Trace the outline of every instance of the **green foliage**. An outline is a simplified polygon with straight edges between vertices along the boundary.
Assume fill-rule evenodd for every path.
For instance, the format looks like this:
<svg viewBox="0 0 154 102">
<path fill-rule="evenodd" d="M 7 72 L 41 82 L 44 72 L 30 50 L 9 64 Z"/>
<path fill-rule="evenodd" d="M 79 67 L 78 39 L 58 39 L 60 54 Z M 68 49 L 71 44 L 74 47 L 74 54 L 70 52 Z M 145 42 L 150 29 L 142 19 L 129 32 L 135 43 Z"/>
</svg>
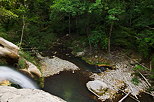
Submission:
<svg viewBox="0 0 154 102">
<path fill-rule="evenodd" d="M 138 65 L 136 64 L 134 68 L 132 69 L 135 71 L 144 71 L 148 69 L 140 65 Z"/>
<path fill-rule="evenodd" d="M 25 46 L 28 45 L 27 47 L 29 47 L 36 48 L 36 47 L 40 50 L 44 50 L 48 47 L 51 47 L 52 43 L 56 40 L 56 34 L 52 33 L 45 32 L 41 32 L 35 33 L 37 32 L 32 32 L 32 36 L 27 37 L 26 42 L 24 42 Z"/>
<path fill-rule="evenodd" d="M 6 17 L 15 18 L 19 16 L 15 14 L 9 10 L 6 9 L 1 7 L 0 10 L 1 17 L 2 16 Z"/>
<path fill-rule="evenodd" d="M 18 61 L 18 65 L 17 66 L 22 69 L 26 68 L 25 58 L 24 60 L 24 58 L 20 58 Z"/>
<path fill-rule="evenodd" d="M 33 57 L 30 53 L 22 51 L 19 52 L 19 53 L 22 58 L 18 61 L 21 62 L 21 66 L 25 66 L 25 64 L 24 61 L 25 63 L 24 59 L 25 59 L 30 62 L 36 65 L 37 65 L 37 63 L 35 57 Z"/>
<path fill-rule="evenodd" d="M 148 57 L 150 52 L 150 49 L 153 48 L 154 48 L 154 32 L 150 30 L 144 30 L 144 31 L 138 34 L 137 37 L 138 35 L 137 41 L 138 45 L 138 49 L 142 56 L 143 54 L 143 57 Z"/>
<path fill-rule="evenodd" d="M 75 39 L 73 39 L 70 41 L 66 42 L 66 44 L 67 46 L 72 48 L 73 49 L 73 53 L 79 52 L 83 51 L 86 46 L 86 39 L 87 41 L 86 36 L 81 36 L 83 37 L 75 37 Z"/>
<path fill-rule="evenodd" d="M 118 21 L 119 19 L 119 18 L 115 16 L 117 16 L 124 12 L 125 11 L 119 8 L 113 8 L 108 10 L 108 14 L 109 14 L 107 18 L 108 18 L 109 21 Z"/>
<path fill-rule="evenodd" d="M 7 38 L 7 35 L 4 28 L 0 25 L 0 37 Z"/>
<path fill-rule="evenodd" d="M 133 77 L 131 81 L 134 85 L 138 85 L 140 82 L 140 81 L 137 77 Z"/>
<path fill-rule="evenodd" d="M 80 36 L 90 36 L 83 41 L 77 39 L 79 43 L 84 43 L 83 46 L 86 47 L 90 45 L 87 42 L 91 44 L 93 48 L 98 48 L 107 49 L 108 36 L 110 29 L 110 25 L 114 23 L 112 32 L 111 41 L 111 47 L 117 46 L 134 50 L 134 48 L 145 58 L 150 57 L 154 48 L 154 30 L 153 32 L 154 24 L 153 14 L 154 10 L 154 4 L 153 0 L 138 0 L 134 1 L 126 0 L 120 1 L 122 0 L 44 0 L 1 0 L 0 3 L 1 4 L 0 11 L 0 36 L 8 39 L 13 42 L 17 43 L 21 42 L 20 41 L 21 32 L 23 24 L 22 22 L 24 14 L 25 18 L 25 24 L 23 40 L 23 47 L 30 47 L 34 48 L 43 49 L 49 48 L 52 44 L 57 38 L 59 36 L 66 34 L 68 31 L 68 23 L 70 20 L 70 25 L 71 33 Z M 78 50 L 83 50 L 79 47 L 74 48 Z"/>
<path fill-rule="evenodd" d="M 101 30 L 95 30 L 97 31 L 92 31 L 91 34 L 88 39 L 91 44 L 92 45 L 96 48 L 101 47 L 99 48 L 106 49 L 107 49 L 107 45 L 108 39 L 105 33 Z"/>
<path fill-rule="evenodd" d="M 72 15 L 73 16 L 83 14 L 86 9 L 87 4 L 84 4 L 87 2 L 83 2 L 79 0 L 54 0 L 53 3 L 55 4 L 51 5 L 51 9 L 55 9 L 62 12 L 65 12 Z"/>
<path fill-rule="evenodd" d="M 135 43 L 136 42 L 135 39 L 137 39 L 133 36 L 135 36 L 135 31 L 131 28 L 121 26 L 117 28 L 114 32 L 114 36 L 112 38 L 112 42 L 114 42 L 113 45 L 120 46 L 124 48 L 128 48 L 129 49 L 133 48 Z M 134 44 L 132 44 L 133 42 Z"/>
</svg>

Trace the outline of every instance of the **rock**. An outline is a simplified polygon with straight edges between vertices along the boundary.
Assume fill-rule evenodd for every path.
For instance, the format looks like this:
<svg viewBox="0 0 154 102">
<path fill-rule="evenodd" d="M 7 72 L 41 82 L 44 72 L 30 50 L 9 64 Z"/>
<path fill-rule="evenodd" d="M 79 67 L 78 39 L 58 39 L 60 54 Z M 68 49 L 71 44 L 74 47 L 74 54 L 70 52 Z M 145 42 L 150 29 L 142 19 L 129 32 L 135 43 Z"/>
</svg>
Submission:
<svg viewBox="0 0 154 102">
<path fill-rule="evenodd" d="M 8 57 L 16 59 L 19 58 L 19 54 L 18 53 L 19 47 L 18 47 L 14 44 L 8 41 L 1 37 L 0 38 L 0 56 Z"/>
<path fill-rule="evenodd" d="M 85 54 L 85 52 L 78 52 L 77 51 L 76 56 L 84 56 Z"/>
<path fill-rule="evenodd" d="M 4 81 L 0 81 L 0 85 L 3 86 L 7 86 L 11 85 L 10 81 L 6 80 L 2 80 Z"/>
<path fill-rule="evenodd" d="M 100 94 L 104 93 L 108 88 L 107 84 L 99 80 L 93 80 L 95 81 L 90 81 L 86 84 L 87 88 L 92 90 L 93 91 L 97 94 L 99 95 Z"/>
<path fill-rule="evenodd" d="M 26 63 L 28 66 L 28 71 L 31 73 L 33 73 L 38 76 L 41 77 L 41 73 L 39 69 L 33 64 L 30 62 L 26 61 Z"/>
<path fill-rule="evenodd" d="M 61 58 L 56 57 L 52 58 L 45 57 L 41 60 L 42 66 L 43 64 L 43 68 L 42 72 L 44 77 L 53 76 L 51 75 L 58 74 L 62 71 L 72 71 L 79 70 L 79 68 L 74 64 L 68 61 L 60 59 Z"/>
<path fill-rule="evenodd" d="M 62 99 L 56 96 L 50 94 L 41 90 L 35 89 L 17 89 L 13 87 L 5 86 L 0 86 L 0 102 L 67 102 Z"/>
<path fill-rule="evenodd" d="M 10 63 L 13 62 L 12 59 L 15 60 L 13 59 L 21 60 L 18 58 L 21 58 L 21 56 L 19 56 L 19 47 L 12 43 L 8 41 L 1 37 L 0 38 L 0 56 L 6 57 L 10 59 Z M 25 62 L 28 67 L 29 68 L 23 69 L 21 69 L 22 71 L 27 73 L 32 76 L 33 76 L 33 74 L 37 75 L 37 76 L 41 77 L 41 75 L 42 75 L 40 71 L 35 65 L 30 62 L 29 63 L 26 59 Z"/>
<path fill-rule="evenodd" d="M 29 62 L 26 60 L 25 61 L 25 62 L 28 67 L 24 69 L 21 69 L 19 70 L 25 73 L 26 73 L 32 77 L 34 77 L 34 74 L 38 76 L 39 77 L 43 76 L 42 75 L 40 71 L 33 63 Z"/>
</svg>

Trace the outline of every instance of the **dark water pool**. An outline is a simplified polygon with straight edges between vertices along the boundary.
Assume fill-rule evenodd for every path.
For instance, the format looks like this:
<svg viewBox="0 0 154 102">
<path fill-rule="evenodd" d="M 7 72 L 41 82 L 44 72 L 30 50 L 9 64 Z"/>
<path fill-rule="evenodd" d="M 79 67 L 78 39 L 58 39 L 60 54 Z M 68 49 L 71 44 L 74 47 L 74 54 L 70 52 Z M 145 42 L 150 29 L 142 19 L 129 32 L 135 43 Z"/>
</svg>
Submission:
<svg viewBox="0 0 154 102">
<path fill-rule="evenodd" d="M 140 102 L 154 102 L 154 98 L 150 95 L 149 94 L 141 93 L 138 97 Z M 138 102 L 133 99 L 129 97 L 127 98 L 122 102 Z"/>
<path fill-rule="evenodd" d="M 45 81 L 45 85 L 43 90 L 44 90 L 54 95 L 58 96 L 62 98 L 68 102 L 98 102 L 100 101 L 96 99 L 96 95 L 95 97 L 92 93 L 90 93 L 86 87 L 86 83 L 90 80 L 86 75 L 83 74 L 86 74 L 79 71 L 78 71 L 74 73 L 70 72 L 62 72 L 58 75 L 54 75 L 54 76 L 46 78 Z"/>
</svg>

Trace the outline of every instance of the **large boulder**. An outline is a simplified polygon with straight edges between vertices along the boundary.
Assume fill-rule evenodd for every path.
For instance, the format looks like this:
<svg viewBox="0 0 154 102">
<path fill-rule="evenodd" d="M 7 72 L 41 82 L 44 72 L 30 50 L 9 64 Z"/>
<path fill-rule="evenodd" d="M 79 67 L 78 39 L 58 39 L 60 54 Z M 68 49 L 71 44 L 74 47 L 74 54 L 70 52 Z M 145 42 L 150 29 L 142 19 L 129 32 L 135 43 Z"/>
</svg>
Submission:
<svg viewBox="0 0 154 102">
<path fill-rule="evenodd" d="M 58 74 L 62 71 L 73 71 L 74 73 L 75 70 L 79 70 L 79 67 L 78 67 L 74 64 L 68 61 L 61 59 L 57 57 L 52 58 L 46 57 L 41 58 L 40 56 L 41 60 L 41 62 L 43 67 L 42 72 L 44 77 L 53 76 L 51 75 Z"/>
<path fill-rule="evenodd" d="M 99 80 L 95 80 L 93 81 L 89 81 L 86 85 L 88 89 L 99 95 L 99 94 L 103 94 L 108 88 L 107 84 Z"/>
<path fill-rule="evenodd" d="M 9 57 L 15 59 L 19 58 L 19 54 L 18 53 L 19 47 L 12 43 L 8 41 L 1 37 L 0 38 L 0 56 L 7 57 Z"/>
<path fill-rule="evenodd" d="M 35 77 L 33 76 L 35 75 L 39 77 L 42 77 L 42 74 L 38 68 L 32 63 L 26 60 L 25 61 L 25 62 L 27 66 L 27 68 L 21 69 L 19 70 L 31 76 L 31 77 Z"/>
<path fill-rule="evenodd" d="M 0 86 L 0 102 L 67 102 L 62 99 L 56 96 L 50 94 L 41 90 L 35 89 L 17 89 L 13 87 L 5 86 Z"/>
</svg>

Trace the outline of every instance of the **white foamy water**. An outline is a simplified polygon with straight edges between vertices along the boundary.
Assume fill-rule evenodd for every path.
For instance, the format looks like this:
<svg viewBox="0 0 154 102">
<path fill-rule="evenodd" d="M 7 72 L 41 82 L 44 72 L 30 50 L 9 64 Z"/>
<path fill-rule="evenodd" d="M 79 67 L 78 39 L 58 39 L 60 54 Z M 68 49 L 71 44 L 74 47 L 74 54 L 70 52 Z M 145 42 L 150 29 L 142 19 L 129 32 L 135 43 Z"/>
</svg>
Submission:
<svg viewBox="0 0 154 102">
<path fill-rule="evenodd" d="M 39 87 L 34 83 L 34 82 L 24 75 L 16 71 L 9 67 L 5 66 L 0 66 L 0 81 L 4 80 L 8 80 L 14 83 L 19 85 L 23 88 L 28 88 L 35 89 Z"/>
</svg>

